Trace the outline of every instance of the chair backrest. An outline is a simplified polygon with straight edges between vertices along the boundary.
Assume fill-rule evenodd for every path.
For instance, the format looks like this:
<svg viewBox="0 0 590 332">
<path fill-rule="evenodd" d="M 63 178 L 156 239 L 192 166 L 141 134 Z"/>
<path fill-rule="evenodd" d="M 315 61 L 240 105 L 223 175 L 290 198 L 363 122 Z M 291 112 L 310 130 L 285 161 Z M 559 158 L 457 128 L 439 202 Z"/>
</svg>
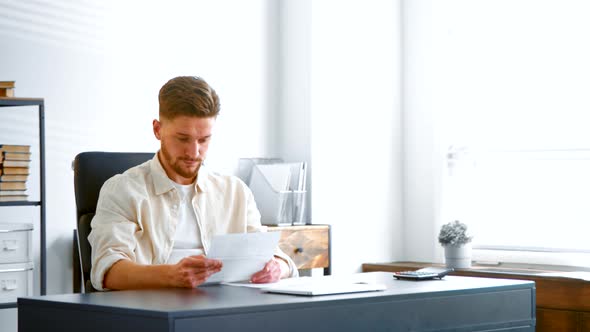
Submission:
<svg viewBox="0 0 590 332">
<path fill-rule="evenodd" d="M 105 181 L 115 175 L 120 174 L 133 167 L 153 158 L 154 153 L 100 152 L 84 152 L 77 155 L 73 163 L 74 177 L 74 185 L 77 215 L 77 243 L 74 243 L 75 247 L 74 252 L 79 254 L 78 261 L 74 260 L 74 273 L 77 274 L 76 267 L 78 264 L 81 275 L 82 287 L 80 291 L 85 292 L 89 292 L 93 291 L 90 281 L 91 259 L 91 249 L 88 240 L 88 236 L 91 230 L 90 223 L 95 213 L 100 190 Z M 76 285 L 76 279 L 73 284 Z"/>
</svg>

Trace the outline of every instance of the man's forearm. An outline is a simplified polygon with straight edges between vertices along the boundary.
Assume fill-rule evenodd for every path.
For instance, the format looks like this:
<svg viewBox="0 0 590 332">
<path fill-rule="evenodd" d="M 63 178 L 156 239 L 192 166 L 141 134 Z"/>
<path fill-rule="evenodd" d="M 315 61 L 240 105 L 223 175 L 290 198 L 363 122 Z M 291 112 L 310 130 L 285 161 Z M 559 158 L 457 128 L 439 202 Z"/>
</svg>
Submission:
<svg viewBox="0 0 590 332">
<path fill-rule="evenodd" d="M 170 265 L 140 265 L 125 259 L 123 259 L 116 262 L 107 272 L 104 278 L 104 287 L 112 290 L 131 289 L 159 288 L 164 287 L 169 287 L 168 282 L 169 278 L 167 276 L 170 269 Z"/>
</svg>

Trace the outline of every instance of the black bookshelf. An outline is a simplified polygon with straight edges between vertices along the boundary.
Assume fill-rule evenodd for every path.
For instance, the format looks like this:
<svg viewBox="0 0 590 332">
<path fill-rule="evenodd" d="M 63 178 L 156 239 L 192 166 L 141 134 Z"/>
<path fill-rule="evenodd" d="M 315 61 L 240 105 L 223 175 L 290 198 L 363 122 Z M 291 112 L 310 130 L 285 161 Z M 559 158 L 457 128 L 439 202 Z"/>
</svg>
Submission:
<svg viewBox="0 0 590 332">
<path fill-rule="evenodd" d="M 13 206 L 39 206 L 40 214 L 40 220 L 39 224 L 40 236 L 40 291 L 41 295 L 46 295 L 46 275 L 47 271 L 46 252 L 46 208 L 45 165 L 45 141 L 44 118 L 44 99 L 40 98 L 14 98 L 0 97 L 0 107 L 38 106 L 39 141 L 39 147 L 40 197 L 40 201 L 24 201 L 0 202 L 0 207 Z M 16 302 L 10 303 L 0 303 L 0 309 L 7 308 L 16 308 Z"/>
</svg>

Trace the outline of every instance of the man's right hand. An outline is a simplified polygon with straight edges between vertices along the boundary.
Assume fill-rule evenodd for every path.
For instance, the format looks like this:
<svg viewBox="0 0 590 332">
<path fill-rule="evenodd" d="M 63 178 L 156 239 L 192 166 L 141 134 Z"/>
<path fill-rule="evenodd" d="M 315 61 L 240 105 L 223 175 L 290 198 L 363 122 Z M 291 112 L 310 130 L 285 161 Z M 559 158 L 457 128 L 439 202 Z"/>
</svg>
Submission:
<svg viewBox="0 0 590 332">
<path fill-rule="evenodd" d="M 126 259 L 122 259 L 118 261 L 109 269 L 105 275 L 103 283 L 104 288 L 115 290 L 126 289 L 140 289 L 170 287 L 176 287 L 193 288 L 203 283 L 213 274 L 220 271 L 222 267 L 222 262 L 214 259 L 209 259 L 202 255 L 200 256 L 189 256 L 184 258 L 176 264 L 171 265 L 167 264 L 151 265 L 147 265 L 137 264 Z"/>
<path fill-rule="evenodd" d="M 222 267 L 222 262 L 218 260 L 206 258 L 203 254 L 198 256 L 189 256 L 184 258 L 177 263 L 172 265 L 171 274 L 169 278 L 172 287 L 194 288 L 204 283 L 211 275 L 220 271 Z"/>
</svg>

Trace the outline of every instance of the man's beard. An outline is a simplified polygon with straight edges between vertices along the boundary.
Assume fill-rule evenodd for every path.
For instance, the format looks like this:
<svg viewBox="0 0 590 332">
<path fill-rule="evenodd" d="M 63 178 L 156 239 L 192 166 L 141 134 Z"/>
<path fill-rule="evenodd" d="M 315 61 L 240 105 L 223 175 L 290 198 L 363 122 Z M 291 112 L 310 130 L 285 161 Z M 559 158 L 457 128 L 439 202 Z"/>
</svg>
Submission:
<svg viewBox="0 0 590 332">
<path fill-rule="evenodd" d="M 167 162 L 174 171 L 176 173 L 185 178 L 192 178 L 196 177 L 199 169 L 202 164 L 203 160 L 200 158 L 180 158 L 174 159 L 163 146 L 161 150 L 164 158 Z M 182 165 L 185 160 L 198 161 L 195 167 L 190 169 Z"/>
</svg>

